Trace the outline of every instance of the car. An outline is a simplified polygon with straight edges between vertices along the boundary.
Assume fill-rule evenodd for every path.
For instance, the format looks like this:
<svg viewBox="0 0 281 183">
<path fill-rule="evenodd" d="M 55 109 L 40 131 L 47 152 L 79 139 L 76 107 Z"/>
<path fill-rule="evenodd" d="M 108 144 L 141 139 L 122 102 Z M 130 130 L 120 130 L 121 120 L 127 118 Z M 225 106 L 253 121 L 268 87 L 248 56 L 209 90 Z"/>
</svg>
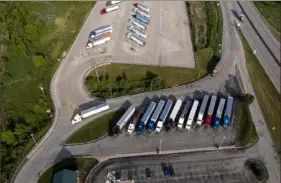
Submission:
<svg viewBox="0 0 281 183">
<path fill-rule="evenodd" d="M 170 177 L 170 172 L 169 168 L 165 165 L 163 167 L 164 176 L 166 177 Z"/>
<path fill-rule="evenodd" d="M 170 174 L 171 176 L 175 176 L 174 168 L 170 165 L 169 168 Z"/>
<path fill-rule="evenodd" d="M 147 179 L 151 179 L 151 174 L 152 176 L 151 170 L 148 168 L 146 168 L 145 171 Z"/>
</svg>

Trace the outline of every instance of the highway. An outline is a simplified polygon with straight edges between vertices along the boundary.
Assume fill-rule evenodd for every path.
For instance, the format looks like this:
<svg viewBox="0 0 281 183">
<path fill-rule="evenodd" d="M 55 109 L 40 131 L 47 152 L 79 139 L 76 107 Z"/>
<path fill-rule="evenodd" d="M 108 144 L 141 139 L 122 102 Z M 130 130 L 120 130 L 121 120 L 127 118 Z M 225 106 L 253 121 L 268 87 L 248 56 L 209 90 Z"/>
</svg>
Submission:
<svg viewBox="0 0 281 183">
<path fill-rule="evenodd" d="M 74 110 L 77 106 L 85 102 L 92 100 L 87 93 L 83 82 L 86 73 L 96 65 L 121 61 L 109 55 L 100 55 L 96 57 L 88 57 L 84 58 L 83 51 L 89 30 L 99 25 L 92 25 L 101 22 L 99 11 L 103 7 L 105 2 L 97 2 L 72 46 L 67 55 L 60 65 L 53 78 L 51 84 L 51 92 L 56 110 L 55 118 L 52 126 L 46 135 L 34 150 L 28 154 L 27 159 L 23 167 L 17 173 L 14 180 L 15 183 L 20 183 L 24 182 L 35 183 L 38 178 L 43 171 L 54 163 L 60 161 L 61 159 L 75 155 L 100 155 L 104 152 L 108 152 L 115 154 L 115 149 L 103 149 L 103 152 L 96 151 L 95 144 L 64 147 L 62 143 L 70 134 L 80 127 L 93 119 L 89 119 L 80 124 L 72 126 L 70 120 Z M 223 54 L 229 58 L 229 62 L 224 68 L 215 78 L 211 77 L 207 77 L 194 83 L 184 86 L 167 89 L 159 91 L 107 100 L 112 109 L 120 107 L 125 100 L 129 101 L 133 104 L 140 104 L 145 97 L 151 97 L 155 95 L 167 95 L 172 94 L 176 96 L 182 96 L 197 91 L 213 91 L 217 90 L 224 85 L 231 75 L 236 75 L 235 65 L 238 65 L 245 91 L 254 94 L 249 78 L 246 67 L 242 44 L 233 24 L 233 16 L 231 12 L 231 3 L 221 1 L 221 6 L 223 14 Z M 259 121 L 265 121 L 256 100 L 250 107 L 252 115 L 260 137 L 258 143 L 249 149 L 245 150 L 244 159 L 250 157 L 257 157 L 265 162 L 269 172 L 269 182 L 280 182 L 280 171 L 279 162 L 273 158 L 277 156 L 272 145 L 272 141 L 266 126 L 261 125 Z M 130 153 L 130 149 L 123 149 L 123 153 Z M 94 118 L 101 116 L 97 114 Z M 151 145 L 155 148 L 155 143 Z"/>
</svg>

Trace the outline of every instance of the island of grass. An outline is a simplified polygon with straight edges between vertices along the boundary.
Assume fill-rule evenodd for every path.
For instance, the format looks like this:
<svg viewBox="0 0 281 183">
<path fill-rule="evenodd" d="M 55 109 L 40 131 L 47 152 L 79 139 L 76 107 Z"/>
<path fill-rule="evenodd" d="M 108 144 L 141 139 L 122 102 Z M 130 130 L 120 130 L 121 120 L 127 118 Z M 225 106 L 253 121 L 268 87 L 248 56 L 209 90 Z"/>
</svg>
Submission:
<svg viewBox="0 0 281 183">
<path fill-rule="evenodd" d="M 268 177 L 267 171 L 266 168 L 260 161 L 252 159 L 250 159 L 245 162 L 246 166 L 248 166 L 248 167 L 254 174 L 259 182 L 264 182 Z"/>
<path fill-rule="evenodd" d="M 212 71 L 216 63 L 220 58 L 220 49 L 222 38 L 222 20 L 221 9 L 217 7 L 216 2 L 187 2 L 186 7 L 190 22 L 190 26 L 197 64 L 196 68 L 192 69 L 168 67 L 162 67 L 138 65 L 120 64 L 111 64 L 100 67 L 90 73 L 86 78 L 86 85 L 91 95 L 103 98 L 114 97 L 129 95 L 162 89 L 188 83 L 199 79 Z M 98 79 L 96 76 L 98 72 Z"/>
<path fill-rule="evenodd" d="M 55 174 L 63 170 L 65 170 L 78 171 L 79 177 L 78 175 L 79 181 L 79 183 L 84 183 L 88 174 L 93 167 L 98 164 L 98 161 L 96 159 L 92 158 L 67 158 L 57 163 L 51 167 L 49 168 L 42 174 L 41 175 L 38 180 L 37 183 L 51 183 L 53 179 L 54 174 Z"/>
</svg>

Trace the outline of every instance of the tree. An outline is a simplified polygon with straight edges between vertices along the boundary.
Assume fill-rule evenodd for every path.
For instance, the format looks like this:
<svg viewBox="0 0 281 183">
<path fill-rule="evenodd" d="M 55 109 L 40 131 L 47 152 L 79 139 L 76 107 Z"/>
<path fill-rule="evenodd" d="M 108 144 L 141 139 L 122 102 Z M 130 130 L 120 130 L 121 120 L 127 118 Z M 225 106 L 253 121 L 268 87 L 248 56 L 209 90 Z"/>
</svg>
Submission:
<svg viewBox="0 0 281 183">
<path fill-rule="evenodd" d="M 9 130 L 4 130 L 6 131 L 2 131 L 1 135 L 2 139 L 2 142 L 8 145 L 15 145 L 16 143 L 13 133 Z"/>
<path fill-rule="evenodd" d="M 243 95 L 243 99 L 245 103 L 249 105 L 250 104 L 253 102 L 255 97 L 252 95 L 248 93 L 247 93 Z"/>
<path fill-rule="evenodd" d="M 39 55 L 34 55 L 32 58 L 33 64 L 38 68 L 43 67 L 47 65 L 47 61 L 45 60 L 43 56 Z"/>
<path fill-rule="evenodd" d="M 38 28 L 36 26 L 32 25 L 27 25 L 26 27 L 25 25 L 25 30 L 27 38 L 29 41 L 35 41 L 39 39 L 39 37 Z"/>
<path fill-rule="evenodd" d="M 123 72 L 122 75 L 122 79 L 126 80 L 127 78 L 127 76 L 125 72 Z"/>
<path fill-rule="evenodd" d="M 108 80 L 109 78 L 109 77 L 108 73 L 105 73 L 105 80 Z"/>
<path fill-rule="evenodd" d="M 119 74 L 116 78 L 116 82 L 119 83 L 122 79 L 122 78 Z"/>
<path fill-rule="evenodd" d="M 152 73 L 154 72 L 148 71 L 146 71 L 146 79 L 150 79 L 149 80 L 153 79 L 159 75 Z"/>
</svg>

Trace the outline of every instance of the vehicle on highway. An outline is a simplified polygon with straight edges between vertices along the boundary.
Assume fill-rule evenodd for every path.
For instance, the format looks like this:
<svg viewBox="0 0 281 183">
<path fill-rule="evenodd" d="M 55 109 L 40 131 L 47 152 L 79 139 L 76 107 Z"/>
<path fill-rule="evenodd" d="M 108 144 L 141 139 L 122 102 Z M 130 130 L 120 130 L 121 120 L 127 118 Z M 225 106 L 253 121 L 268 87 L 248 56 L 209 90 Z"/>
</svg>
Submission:
<svg viewBox="0 0 281 183">
<path fill-rule="evenodd" d="M 130 26 L 126 27 L 129 28 L 127 29 L 133 32 L 137 35 L 143 38 L 147 38 L 147 34 L 143 31 L 138 28 L 138 27 L 132 25 Z"/>
<path fill-rule="evenodd" d="M 199 101 L 195 100 L 194 101 L 188 117 L 186 125 L 185 129 L 186 128 L 188 130 L 190 130 L 192 126 L 194 119 L 199 103 Z"/>
<path fill-rule="evenodd" d="M 241 8 L 237 8 L 236 11 L 236 13 L 240 21 L 243 22 L 245 17 L 243 11 L 242 12 Z"/>
<path fill-rule="evenodd" d="M 151 21 L 147 18 L 141 15 L 137 14 L 133 16 L 133 17 L 142 22 L 148 25 L 150 22 Z"/>
<path fill-rule="evenodd" d="M 127 132 L 127 134 L 132 134 L 134 132 L 136 124 L 137 124 L 145 110 L 144 106 L 143 108 L 142 106 L 141 108 L 138 112 L 136 116 L 133 120 L 129 125 Z"/>
<path fill-rule="evenodd" d="M 178 113 L 180 109 L 182 104 L 182 100 L 178 99 L 176 102 L 176 103 L 170 115 L 168 120 L 164 123 L 164 125 L 167 131 L 170 131 L 174 125 L 175 120 Z"/>
<path fill-rule="evenodd" d="M 160 100 L 154 112 L 153 113 L 151 118 L 147 125 L 147 131 L 150 132 L 154 131 L 156 122 L 165 104 L 165 101 L 164 100 Z"/>
<path fill-rule="evenodd" d="M 230 125 L 231 113 L 232 113 L 233 101 L 233 97 L 229 96 L 227 100 L 226 108 L 223 121 L 224 121 L 223 123 L 223 127 L 226 128 Z"/>
<path fill-rule="evenodd" d="M 202 125 L 204 116 L 205 114 L 205 112 L 207 108 L 207 104 L 209 100 L 209 95 L 205 95 L 204 97 L 201 105 L 199 111 L 197 118 L 197 122 L 195 123 L 199 126 Z"/>
<path fill-rule="evenodd" d="M 107 6 L 107 7 L 102 9 L 100 13 L 102 15 L 103 15 L 110 12 L 114 11 L 120 8 L 121 7 L 117 4 L 109 6 Z"/>
<path fill-rule="evenodd" d="M 221 71 L 220 70 L 224 65 L 227 61 L 223 56 L 218 63 L 216 65 L 212 73 L 211 74 L 213 77 L 216 76 L 217 72 Z"/>
<path fill-rule="evenodd" d="M 136 3 L 132 5 L 134 5 L 134 6 L 143 10 L 147 12 L 151 11 L 150 10 L 149 8 L 139 3 Z"/>
<path fill-rule="evenodd" d="M 150 169 L 148 168 L 146 168 L 145 171 L 147 179 L 151 179 L 152 175 L 152 173 Z"/>
<path fill-rule="evenodd" d="M 221 98 L 219 104 L 215 118 L 213 125 L 213 128 L 217 129 L 219 126 L 223 111 L 225 105 L 225 101 L 227 101 L 223 98 Z"/>
<path fill-rule="evenodd" d="M 192 102 L 193 101 L 187 100 L 181 113 L 177 126 L 180 130 L 181 128 L 182 130 L 184 122 L 191 106 Z"/>
<path fill-rule="evenodd" d="M 135 111 L 135 106 L 130 106 L 119 120 L 114 127 L 113 133 L 114 132 L 116 134 L 120 133 L 125 126 L 133 115 Z"/>
<path fill-rule="evenodd" d="M 99 45 L 105 44 L 107 42 L 111 40 L 111 37 L 105 37 L 98 40 L 94 40 L 94 41 L 89 40 L 86 46 L 86 49 L 89 49 Z"/>
<path fill-rule="evenodd" d="M 126 37 L 132 40 L 141 46 L 145 46 L 145 40 L 144 40 L 135 34 L 130 32 L 128 32 L 127 34 L 126 32 Z"/>
<path fill-rule="evenodd" d="M 205 125 L 206 126 L 210 126 L 211 124 L 212 119 L 213 115 L 216 102 L 217 96 L 213 95 L 211 98 L 211 99 L 208 110 L 207 115 L 205 122 L 204 126 Z"/>
<path fill-rule="evenodd" d="M 170 174 L 171 176 L 175 176 L 174 168 L 170 165 L 168 168 L 169 168 Z"/>
<path fill-rule="evenodd" d="M 146 110 L 140 121 L 140 122 L 137 123 L 136 130 L 137 134 L 142 134 L 143 130 L 144 132 L 145 126 L 147 123 L 154 110 L 156 106 L 156 103 L 155 102 L 151 102 L 147 109 Z"/>
<path fill-rule="evenodd" d="M 171 108 L 172 108 L 173 102 L 171 99 L 169 99 L 166 104 L 161 114 L 157 123 L 156 129 L 155 130 L 156 132 L 160 132 L 162 128 L 165 123 L 167 117 Z"/>
<path fill-rule="evenodd" d="M 71 121 L 73 125 L 82 121 L 82 120 L 91 116 L 107 110 L 109 109 L 109 105 L 105 102 L 103 103 L 101 103 L 93 106 L 87 109 L 79 111 L 81 112 L 77 114 L 76 114 L 72 120 L 73 121 Z"/>
<path fill-rule="evenodd" d="M 122 3 L 122 1 L 108 1 L 106 4 L 106 6 L 109 6 L 117 4 Z"/>
<path fill-rule="evenodd" d="M 147 26 L 141 22 L 137 20 L 133 19 L 129 19 L 129 22 L 136 26 L 142 30 L 145 31 L 147 28 Z"/>
<path fill-rule="evenodd" d="M 141 15 L 147 18 L 151 18 L 150 17 L 149 13 L 145 11 L 140 9 L 141 8 L 133 8 L 132 11 Z"/>
</svg>

